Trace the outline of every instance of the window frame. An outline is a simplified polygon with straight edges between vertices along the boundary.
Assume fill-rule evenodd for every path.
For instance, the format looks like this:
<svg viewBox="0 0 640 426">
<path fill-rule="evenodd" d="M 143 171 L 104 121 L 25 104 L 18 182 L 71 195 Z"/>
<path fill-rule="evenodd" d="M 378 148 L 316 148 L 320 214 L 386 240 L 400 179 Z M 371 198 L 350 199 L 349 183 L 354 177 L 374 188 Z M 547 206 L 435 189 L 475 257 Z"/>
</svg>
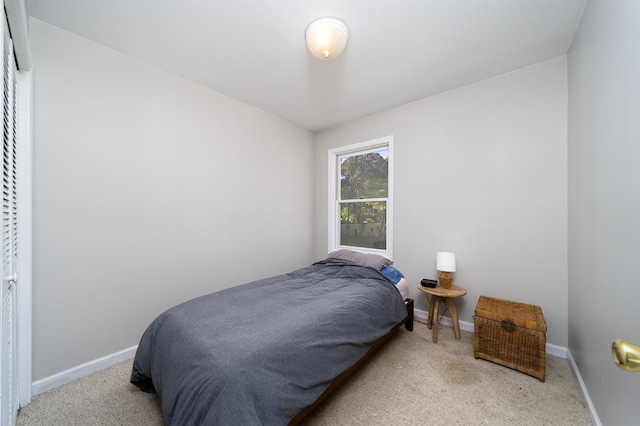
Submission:
<svg viewBox="0 0 640 426">
<path fill-rule="evenodd" d="M 393 260 L 393 187 L 394 135 L 390 135 L 382 137 L 345 146 L 328 149 L 328 253 L 340 249 L 350 249 L 365 253 L 378 254 Z M 339 245 L 340 219 L 340 203 L 348 200 L 338 200 L 340 182 L 338 174 L 340 169 L 338 162 L 341 156 L 348 155 L 359 155 L 376 151 L 382 148 L 388 149 L 388 193 L 386 199 L 386 250 L 362 247 Z"/>
</svg>

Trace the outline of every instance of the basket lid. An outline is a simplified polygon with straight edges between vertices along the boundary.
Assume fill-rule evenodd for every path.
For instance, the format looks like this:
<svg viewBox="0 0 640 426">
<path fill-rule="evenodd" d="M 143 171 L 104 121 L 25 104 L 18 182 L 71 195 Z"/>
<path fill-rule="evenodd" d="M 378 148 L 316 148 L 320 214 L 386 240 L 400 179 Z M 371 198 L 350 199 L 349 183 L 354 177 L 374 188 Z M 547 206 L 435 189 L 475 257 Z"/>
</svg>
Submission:
<svg viewBox="0 0 640 426">
<path fill-rule="evenodd" d="M 539 306 L 484 296 L 480 296 L 475 312 L 476 316 L 497 321 L 502 321 L 506 319 L 513 321 L 516 326 L 523 327 L 527 329 L 543 332 L 547 331 L 546 323 L 543 315 L 542 310 Z"/>
</svg>

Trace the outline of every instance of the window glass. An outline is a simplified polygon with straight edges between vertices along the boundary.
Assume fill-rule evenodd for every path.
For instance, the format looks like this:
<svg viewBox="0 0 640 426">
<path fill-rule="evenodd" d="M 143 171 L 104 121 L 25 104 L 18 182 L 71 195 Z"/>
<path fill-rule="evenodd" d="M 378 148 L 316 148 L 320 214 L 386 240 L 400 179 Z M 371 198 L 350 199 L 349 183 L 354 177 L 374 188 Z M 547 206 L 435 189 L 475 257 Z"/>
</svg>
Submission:
<svg viewBox="0 0 640 426">
<path fill-rule="evenodd" d="M 357 202 L 339 203 L 340 209 L 340 245 L 358 247 L 386 250 L 386 231 L 387 201 L 375 201 L 373 202 Z"/>
<path fill-rule="evenodd" d="M 388 195 L 388 149 L 379 150 L 379 151 L 362 154 L 340 157 L 340 199 L 345 200 L 353 199 L 376 198 L 386 198 Z"/>
</svg>

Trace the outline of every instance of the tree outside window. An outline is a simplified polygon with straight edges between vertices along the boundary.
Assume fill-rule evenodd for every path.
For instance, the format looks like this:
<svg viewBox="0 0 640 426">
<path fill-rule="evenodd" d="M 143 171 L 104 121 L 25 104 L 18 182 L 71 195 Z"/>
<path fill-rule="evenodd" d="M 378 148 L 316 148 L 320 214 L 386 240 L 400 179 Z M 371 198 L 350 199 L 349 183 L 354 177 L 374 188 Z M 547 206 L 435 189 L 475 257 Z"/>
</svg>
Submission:
<svg viewBox="0 0 640 426">
<path fill-rule="evenodd" d="M 389 150 L 387 146 L 372 152 L 339 155 L 339 185 L 338 204 L 340 216 L 339 243 L 342 246 L 360 247 L 381 250 L 387 250 L 387 207 L 389 192 Z"/>
</svg>

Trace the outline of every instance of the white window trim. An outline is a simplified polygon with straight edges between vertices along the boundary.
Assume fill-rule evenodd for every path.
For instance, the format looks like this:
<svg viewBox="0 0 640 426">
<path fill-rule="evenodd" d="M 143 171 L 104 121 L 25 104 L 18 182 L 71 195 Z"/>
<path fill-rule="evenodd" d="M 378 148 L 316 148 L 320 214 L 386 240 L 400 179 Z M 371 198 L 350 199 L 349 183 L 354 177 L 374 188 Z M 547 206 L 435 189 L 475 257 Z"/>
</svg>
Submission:
<svg viewBox="0 0 640 426">
<path fill-rule="evenodd" d="M 366 151 L 370 151 L 382 147 L 388 147 L 389 155 L 388 174 L 387 233 L 387 243 L 386 250 L 382 250 L 356 247 L 356 251 L 379 254 L 393 260 L 393 167 L 394 155 L 393 151 L 394 139 L 393 135 L 387 136 L 350 145 L 346 146 L 329 149 L 328 154 L 328 253 L 341 248 L 355 249 L 350 246 L 342 246 L 338 244 L 338 220 L 339 216 L 337 204 L 337 198 L 338 184 L 337 180 L 338 162 L 338 158 L 342 155 Z"/>
</svg>

